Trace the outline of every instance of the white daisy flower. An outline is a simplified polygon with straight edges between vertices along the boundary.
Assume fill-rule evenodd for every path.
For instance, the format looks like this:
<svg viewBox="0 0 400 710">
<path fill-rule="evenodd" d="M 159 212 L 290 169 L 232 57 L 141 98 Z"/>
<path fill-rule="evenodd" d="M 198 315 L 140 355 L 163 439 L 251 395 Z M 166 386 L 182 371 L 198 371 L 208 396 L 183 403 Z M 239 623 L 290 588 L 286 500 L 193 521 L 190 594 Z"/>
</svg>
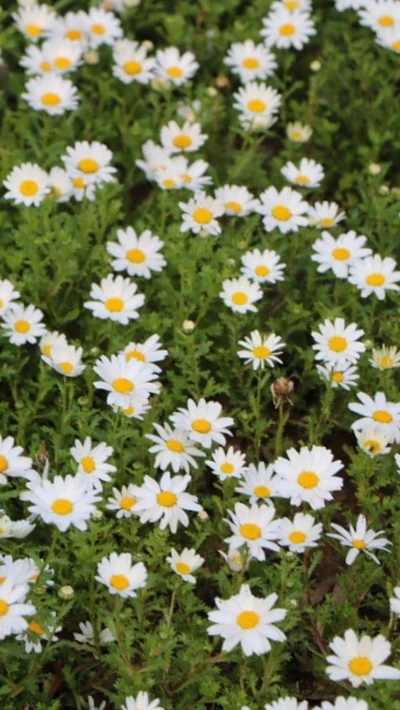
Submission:
<svg viewBox="0 0 400 710">
<path fill-rule="evenodd" d="M 154 74 L 155 58 L 147 56 L 147 48 L 144 43 L 140 44 L 136 41 L 129 40 L 125 38 L 119 40 L 114 44 L 113 51 L 113 57 L 114 63 L 112 69 L 113 75 L 125 84 L 130 84 L 133 82 L 137 82 L 143 85 L 148 84 L 151 80 Z"/>
<path fill-rule="evenodd" d="M 351 411 L 361 415 L 361 418 L 356 420 L 351 426 L 354 431 L 358 431 L 370 427 L 374 427 L 388 438 L 389 443 L 400 443 L 400 403 L 396 403 L 388 401 L 384 393 L 380 392 L 375 393 L 374 398 L 362 392 L 358 392 L 357 396 L 361 403 L 353 402 L 347 406 Z"/>
<path fill-rule="evenodd" d="M 316 32 L 314 23 L 309 14 L 301 10 L 294 10 L 292 11 L 283 5 L 271 11 L 267 17 L 262 19 L 263 27 L 260 34 L 268 46 L 275 46 L 281 49 L 288 49 L 292 47 L 297 50 L 301 50 L 303 47 Z"/>
<path fill-rule="evenodd" d="M 49 357 L 42 355 L 42 360 L 57 372 L 67 377 L 79 377 L 85 369 L 85 365 L 83 365 L 81 360 L 82 354 L 82 348 L 60 342 L 52 346 L 51 351 L 51 356 Z"/>
<path fill-rule="evenodd" d="M 304 553 L 307 549 L 316 547 L 321 536 L 323 527 L 321 523 L 315 523 L 315 519 L 311 514 L 296 513 L 293 519 L 293 521 L 287 518 L 278 519 L 277 523 L 278 541 L 281 546 L 288 547 L 290 551 L 299 554 Z"/>
<path fill-rule="evenodd" d="M 289 140 L 295 143 L 303 143 L 308 142 L 312 135 L 313 131 L 311 127 L 298 121 L 293 122 L 289 122 L 286 127 L 286 134 Z"/>
<path fill-rule="evenodd" d="M 57 74 L 63 74 L 68 72 L 75 71 L 81 62 L 81 50 L 80 46 L 66 39 L 50 39 L 43 43 L 40 49 L 32 45 L 28 47 L 26 52 L 19 64 L 25 68 L 28 74 L 33 75 L 42 74 L 44 75 L 53 72 Z"/>
<path fill-rule="evenodd" d="M 116 271 L 126 271 L 131 276 L 140 276 L 147 279 L 151 278 L 152 272 L 160 272 L 166 264 L 166 260 L 160 252 L 164 245 L 164 242 L 160 240 L 158 236 L 152 234 L 151 230 L 146 230 L 139 235 L 136 232 L 131 226 L 124 229 L 117 229 L 117 236 L 118 242 L 107 242 L 106 247 L 108 252 L 114 259 L 111 263 L 111 267 Z"/>
<path fill-rule="evenodd" d="M 319 374 L 324 380 L 328 381 L 333 389 L 342 388 L 348 390 L 352 387 L 357 385 L 359 377 L 356 366 L 350 365 L 343 367 L 343 369 L 339 369 L 330 365 L 317 365 L 316 368 Z"/>
<path fill-rule="evenodd" d="M 379 300 L 384 300 L 387 290 L 399 291 L 400 287 L 397 282 L 400 282 L 400 271 L 396 271 L 397 264 L 394 259 L 389 257 L 383 258 L 378 254 L 374 254 L 354 264 L 350 269 L 349 282 L 357 287 L 361 292 L 361 297 L 365 298 L 374 293 Z"/>
<path fill-rule="evenodd" d="M 196 583 L 196 578 L 191 574 L 202 566 L 205 560 L 192 549 L 184 548 L 180 555 L 175 549 L 171 549 L 170 554 L 166 559 L 166 560 L 170 565 L 174 572 L 180 576 L 185 581 L 194 584 Z"/>
<path fill-rule="evenodd" d="M 32 468 L 32 460 L 30 457 L 22 456 L 23 450 L 22 446 L 15 446 L 15 441 L 13 437 L 9 436 L 4 438 L 0 435 L 0 485 L 4 485 L 8 482 L 6 476 L 28 478 L 34 472 Z"/>
<path fill-rule="evenodd" d="M 222 284 L 222 290 L 219 295 L 227 306 L 235 312 L 243 314 L 250 311 L 257 312 L 257 308 L 254 304 L 262 298 L 263 294 L 258 284 L 249 280 L 243 275 L 238 278 L 230 279 L 225 279 Z"/>
<path fill-rule="evenodd" d="M 103 144 L 96 141 L 90 143 L 86 141 L 78 141 L 71 147 L 66 147 L 66 154 L 61 157 L 68 174 L 72 178 L 81 178 L 83 181 L 82 187 L 105 182 L 111 182 L 114 180 L 113 175 L 117 170 L 110 163 L 114 154 Z M 79 188 L 79 185 L 74 186 Z"/>
<path fill-rule="evenodd" d="M 142 151 L 144 160 L 136 160 L 135 163 L 145 174 L 148 180 L 154 180 L 154 175 L 160 170 L 164 169 L 169 158 L 169 152 L 160 146 L 155 144 L 152 140 L 147 140 L 142 146 Z"/>
<path fill-rule="evenodd" d="M 58 39 L 59 40 L 66 39 L 78 46 L 82 52 L 86 47 L 88 43 L 88 17 L 86 12 L 82 11 L 72 12 L 70 11 L 61 17 L 57 17 L 50 27 L 46 29 L 46 33 L 49 37 Z"/>
<path fill-rule="evenodd" d="M 272 609 L 279 596 L 275 593 L 263 598 L 254 597 L 248 584 L 242 584 L 238 593 L 227 600 L 215 599 L 217 609 L 208 613 L 208 619 L 214 624 L 207 629 L 208 634 L 221 636 L 224 640 L 222 650 L 228 652 L 240 644 L 245 656 L 265 654 L 271 650 L 271 645 L 268 639 L 280 642 L 286 640 L 286 635 L 275 626 L 276 622 L 282 621 L 286 616 L 287 610 L 278 608 Z"/>
<path fill-rule="evenodd" d="M 199 67 L 194 55 L 190 52 L 186 52 L 181 55 L 177 47 L 172 46 L 156 52 L 156 64 L 155 71 L 157 76 L 161 79 L 175 86 L 181 86 L 194 76 Z"/>
<path fill-rule="evenodd" d="M 272 114 L 254 114 L 251 116 L 247 113 L 239 114 L 238 119 L 242 128 L 250 133 L 263 132 L 267 131 L 269 128 L 277 122 L 277 117 Z"/>
<path fill-rule="evenodd" d="M 389 443 L 390 441 L 388 437 L 375 427 L 368 426 L 358 431 L 354 432 L 357 439 L 357 443 L 360 448 L 372 458 L 378 455 L 390 453 L 391 449 Z"/>
<path fill-rule="evenodd" d="M 116 404 L 111 405 L 114 412 L 120 412 L 128 418 L 133 419 L 142 420 L 145 414 L 149 411 L 150 407 L 147 401 L 141 400 L 135 397 L 135 402 L 133 403 L 131 398 L 129 405 L 123 407 L 115 405 Z"/>
<path fill-rule="evenodd" d="M 278 477 L 274 473 L 274 469 L 273 465 L 267 465 L 263 462 L 259 462 L 257 465 L 251 464 L 244 470 L 241 476 L 240 484 L 235 490 L 235 492 L 249 497 L 249 504 L 260 503 L 264 503 L 268 505 L 272 503 L 271 498 L 278 496 L 278 489 L 277 485 L 279 481 Z"/>
<path fill-rule="evenodd" d="M 381 348 L 372 350 L 372 356 L 369 362 L 371 365 L 373 367 L 380 370 L 385 370 L 400 367 L 400 353 L 395 346 L 387 346 L 383 345 Z"/>
<path fill-rule="evenodd" d="M 107 557 L 103 557 L 97 565 L 97 574 L 94 579 L 106 586 L 111 594 L 117 594 L 123 598 L 132 598 L 136 597 L 136 590 L 145 586 L 147 578 L 147 570 L 142 562 L 132 565 L 132 555 L 129 553 L 119 553 L 113 552 Z"/>
<path fill-rule="evenodd" d="M 221 234 L 221 228 L 217 220 L 224 212 L 224 206 L 218 200 L 206 195 L 203 191 L 195 192 L 193 197 L 187 203 L 179 202 L 179 206 L 182 211 L 182 217 L 183 221 L 180 228 L 181 233 L 190 230 L 195 234 L 199 234 L 202 230 L 213 235 Z"/>
<path fill-rule="evenodd" d="M 266 232 L 270 232 L 277 228 L 282 233 L 297 232 L 300 227 L 307 226 L 308 222 L 306 215 L 310 206 L 302 199 L 302 195 L 288 187 L 284 187 L 280 192 L 274 187 L 268 187 L 260 196 L 260 204 L 258 211 L 263 217 L 263 224 Z"/>
<path fill-rule="evenodd" d="M 71 81 L 52 73 L 48 76 L 34 77 L 27 82 L 25 88 L 25 92 L 20 95 L 34 110 L 43 111 L 52 116 L 58 116 L 63 114 L 67 111 L 71 111 L 77 108 L 79 100 L 76 88 Z"/>
<path fill-rule="evenodd" d="M 20 292 L 16 290 L 12 282 L 7 279 L 0 280 L 0 316 L 2 316 L 5 312 L 12 304 L 13 301 L 17 301 L 20 297 Z"/>
<path fill-rule="evenodd" d="M 364 635 L 359 639 L 353 629 L 348 629 L 344 634 L 344 638 L 336 636 L 330 646 L 334 655 L 329 655 L 326 659 L 329 665 L 325 671 L 333 682 L 348 680 L 353 687 L 357 688 L 364 683 L 370 686 L 376 679 L 391 680 L 400 680 L 400 670 L 382 664 L 391 655 L 391 644 L 381 635 L 372 638 Z"/>
<path fill-rule="evenodd" d="M 120 490 L 114 487 L 112 488 L 113 496 L 110 496 L 107 500 L 107 505 L 105 506 L 107 510 L 118 511 L 116 515 L 117 519 L 124 518 L 129 518 L 136 514 L 135 507 L 137 500 L 135 496 L 135 487 L 132 483 L 127 486 L 122 486 Z"/>
<path fill-rule="evenodd" d="M 186 492 L 187 487 L 191 480 L 191 476 L 187 474 L 183 476 L 173 476 L 167 471 L 162 476 L 159 482 L 146 475 L 141 487 L 136 486 L 135 490 L 137 499 L 136 510 L 139 514 L 141 523 L 160 521 L 159 527 L 162 531 L 168 527 L 175 535 L 179 522 L 186 528 L 189 524 L 189 518 L 185 510 L 198 512 L 202 509 L 197 497 Z"/>
<path fill-rule="evenodd" d="M 262 252 L 257 248 L 252 251 L 246 252 L 241 259 L 242 264 L 241 271 L 243 275 L 259 283 L 269 283 L 273 284 L 284 279 L 283 274 L 286 265 L 280 261 L 280 257 L 275 251 L 266 249 Z"/>
<path fill-rule="evenodd" d="M 264 710 L 308 710 L 308 705 L 307 701 L 299 702 L 296 698 L 287 696 L 288 697 L 283 697 L 271 703 L 264 706 Z M 287 3 L 291 1 L 295 2 L 297 0 L 287 0 Z"/>
<path fill-rule="evenodd" d="M 206 141 L 209 136 L 201 133 L 201 124 L 186 121 L 182 127 L 175 121 L 171 121 L 161 128 L 160 136 L 162 145 L 170 154 L 184 151 L 191 152 L 198 150 Z"/>
<path fill-rule="evenodd" d="M 28 625 L 28 621 L 23 617 L 27 616 L 31 616 L 36 613 L 36 608 L 30 603 L 25 601 L 28 593 L 28 586 L 21 585 L 15 586 L 11 581 L 5 581 L 0 587 L 0 641 L 8 636 L 17 634 L 27 629 Z"/>
<path fill-rule="evenodd" d="M 102 319 L 108 319 L 127 325 L 129 321 L 139 318 L 138 309 L 143 306 L 145 298 L 143 294 L 137 292 L 137 285 L 129 279 L 110 274 L 105 278 L 101 279 L 100 285 L 92 283 L 90 295 L 93 300 L 84 302 L 83 306 L 93 312 L 93 316 Z"/>
<path fill-rule="evenodd" d="M 113 405 L 124 408 L 135 407 L 139 404 L 147 401 L 151 393 L 158 393 L 158 385 L 153 381 L 157 379 L 157 375 L 152 368 L 134 358 L 127 361 L 124 355 L 112 355 L 110 359 L 103 355 L 95 362 L 94 371 L 102 380 L 94 382 L 94 387 L 108 392 L 107 403 Z"/>
<path fill-rule="evenodd" d="M 324 170 L 322 165 L 311 159 L 304 158 L 300 161 L 299 168 L 290 160 L 281 170 L 281 174 L 290 182 L 299 186 L 309 188 L 314 188 L 319 187 L 325 175 Z"/>
<path fill-rule="evenodd" d="M 339 369 L 345 369 L 347 365 L 356 363 L 360 356 L 366 349 L 366 345 L 358 340 L 365 334 L 362 329 L 358 329 L 356 324 L 352 323 L 346 326 L 345 322 L 343 318 L 336 318 L 333 322 L 326 318 L 324 323 L 319 325 L 319 331 L 313 331 L 312 334 L 315 343 L 312 347 L 316 352 L 315 356 L 317 360 L 322 360 L 333 368 Z"/>
<path fill-rule="evenodd" d="M 86 437 L 83 443 L 76 439 L 72 448 L 70 448 L 70 453 L 73 458 L 78 464 L 77 473 L 83 476 L 88 487 L 102 488 L 102 481 L 106 482 L 112 480 L 110 473 L 115 473 L 117 469 L 114 465 L 107 463 L 108 459 L 114 452 L 113 448 L 102 442 L 94 446 L 91 437 Z"/>
<path fill-rule="evenodd" d="M 322 446 L 313 446 L 312 448 L 302 447 L 297 452 L 293 447 L 286 451 L 287 458 L 279 457 L 274 464 L 275 471 L 281 479 L 278 485 L 279 493 L 282 497 L 289 498 L 292 505 L 297 506 L 306 501 L 314 511 L 325 507 L 325 502 L 333 499 L 332 492 L 339 490 L 343 487 L 343 479 L 336 475 L 343 467 L 343 463 L 338 460 L 334 461 L 332 451 Z"/>
<path fill-rule="evenodd" d="M 67 345 L 67 340 L 64 334 L 61 334 L 56 331 L 49 331 L 44 334 L 40 340 L 39 343 L 40 350 L 42 354 L 49 358 L 51 357 L 52 350 L 54 346 L 59 345 Z"/>
<path fill-rule="evenodd" d="M 151 701 L 150 701 L 148 693 L 141 691 L 136 697 L 130 696 L 125 699 L 125 705 L 121 706 L 121 710 L 164 710 L 160 705 L 160 700 L 157 698 Z"/>
<path fill-rule="evenodd" d="M 234 507 L 234 512 L 228 511 L 231 520 L 223 519 L 229 525 L 232 535 L 223 541 L 229 544 L 234 550 L 246 544 L 249 558 L 255 558 L 261 561 L 265 560 L 265 549 L 279 551 L 279 545 L 273 542 L 278 539 L 277 530 L 277 523 L 274 518 L 275 514 L 275 508 L 272 504 L 268 505 L 260 504 L 262 505 L 253 504 L 249 507 L 242 503 L 236 503 Z"/>
<path fill-rule="evenodd" d="M 202 189 L 203 187 L 212 183 L 212 178 L 205 174 L 209 167 L 209 164 L 203 160 L 197 160 L 191 163 L 189 163 L 187 158 L 183 155 L 173 157 L 174 168 L 181 181 L 181 188 L 187 189 L 196 193 Z"/>
<path fill-rule="evenodd" d="M 254 198 L 253 194 L 244 186 L 230 185 L 225 185 L 215 190 L 215 197 L 224 207 L 224 214 L 228 216 L 244 217 L 253 212 L 256 212 L 259 204 L 258 200 Z"/>
<path fill-rule="evenodd" d="M 226 442 L 226 436 L 232 436 L 230 429 L 234 425 L 234 420 L 230 417 L 221 417 L 222 407 L 220 403 L 212 400 L 206 401 L 203 397 L 196 403 L 193 399 L 188 399 L 187 408 L 179 408 L 170 418 L 175 427 L 189 433 L 189 438 L 198 443 L 205 448 L 211 448 L 214 442 L 224 446 Z"/>
<path fill-rule="evenodd" d="M 95 641 L 95 633 L 92 625 L 90 621 L 85 622 L 80 622 L 79 626 L 81 633 L 74 632 L 73 636 L 75 640 L 79 643 L 84 643 L 90 645 L 94 645 Z M 100 645 L 103 645 L 115 641 L 115 638 L 109 628 L 106 627 L 99 632 L 98 637 Z"/>
<path fill-rule="evenodd" d="M 313 247 L 314 254 L 310 258 L 319 264 L 317 271 L 323 273 L 331 269 L 337 278 L 344 279 L 348 277 L 349 267 L 356 263 L 360 260 L 372 254 L 372 250 L 366 247 L 367 238 L 363 235 L 358 235 L 352 230 L 346 233 L 343 233 L 337 238 L 332 237 L 327 231 L 323 231 L 321 237 L 314 242 Z"/>
<path fill-rule="evenodd" d="M 72 195 L 73 189 L 71 180 L 66 171 L 56 165 L 49 171 L 48 178 L 48 183 L 51 189 L 49 197 L 54 198 L 57 202 L 62 203 L 69 201 Z"/>
<path fill-rule="evenodd" d="M 390 597 L 389 603 L 390 601 L 390 608 L 391 612 L 399 616 L 400 616 L 400 587 L 396 587 L 392 590 L 395 596 L 391 598 Z"/>
<path fill-rule="evenodd" d="M 268 86 L 262 82 L 249 82 L 244 87 L 240 87 L 238 91 L 233 96 L 235 102 L 233 107 L 250 120 L 261 117 L 268 117 L 272 115 L 277 114 L 280 106 L 282 97 L 274 88 Z"/>
<path fill-rule="evenodd" d="M 259 368 L 264 369 L 265 364 L 273 368 L 276 363 L 282 363 L 282 360 L 278 357 L 282 352 L 285 345 L 281 338 L 273 333 L 267 336 L 262 336 L 259 331 L 255 330 L 247 337 L 239 342 L 243 349 L 238 351 L 237 354 L 240 358 L 245 360 L 245 364 L 252 364 L 253 370 L 257 370 Z"/>
<path fill-rule="evenodd" d="M 56 634 L 62 630 L 62 626 L 57 626 L 54 619 L 49 619 L 45 625 L 43 622 L 39 623 L 38 619 L 32 619 L 28 624 L 27 629 L 16 636 L 16 640 L 24 642 L 26 653 L 42 653 L 42 641 L 48 641 L 55 642 L 59 640 Z M 52 617 L 56 616 L 56 612 L 51 612 Z"/>
<path fill-rule="evenodd" d="M 33 515 L 38 516 L 47 524 L 54 524 L 63 532 L 69 529 L 71 525 L 82 531 L 87 530 L 87 520 L 90 519 L 96 509 L 95 504 L 101 500 L 95 491 L 88 490 L 85 479 L 80 475 L 75 476 L 67 475 L 64 479 L 57 474 L 52 481 L 38 477 L 27 483 L 27 490 L 20 494 L 21 500 L 29 502 L 28 510 Z"/>
<path fill-rule="evenodd" d="M 37 567 L 31 558 L 14 559 L 11 555 L 0 556 L 0 593 L 1 591 L 1 586 L 7 581 L 11 582 L 14 586 L 31 584 L 37 581 L 32 578 L 34 573 L 37 572 Z"/>
<path fill-rule="evenodd" d="M 397 28 L 399 31 L 400 23 L 400 8 L 397 0 L 371 0 L 373 1 L 363 3 L 358 13 L 360 24 L 368 27 L 376 33 L 384 32 L 389 28 Z"/>
<path fill-rule="evenodd" d="M 184 188 L 184 181 L 181 175 L 181 169 L 180 164 L 177 164 L 176 157 L 170 156 L 165 163 L 161 170 L 156 171 L 153 177 L 154 180 L 159 187 L 164 190 L 176 190 Z"/>
<path fill-rule="evenodd" d="M 380 28 L 377 33 L 375 40 L 377 44 L 397 54 L 400 54 L 400 28 L 398 24 L 392 27 Z"/>
<path fill-rule="evenodd" d="M 211 459 L 207 460 L 205 463 L 220 480 L 225 480 L 228 478 L 240 478 L 244 471 L 246 466 L 246 457 L 241 451 L 235 451 L 234 447 L 230 446 L 226 452 L 223 448 L 216 449 L 212 454 Z"/>
<path fill-rule="evenodd" d="M 370 551 L 374 549 L 387 551 L 387 546 L 391 544 L 387 539 L 380 537 L 385 532 L 381 530 L 377 532 L 367 528 L 367 522 L 364 515 L 359 515 L 357 519 L 355 528 L 350 524 L 349 531 L 339 525 L 332 523 L 331 527 L 337 532 L 333 534 L 328 532 L 327 536 L 338 540 L 342 546 L 351 548 L 346 557 L 346 564 L 351 566 L 362 550 L 377 564 L 380 564 L 379 559 Z"/>
<path fill-rule="evenodd" d="M 95 49 L 102 44 L 113 45 L 116 40 L 122 37 L 123 33 L 120 21 L 113 12 L 108 12 L 100 8 L 91 7 L 87 14 L 87 30 L 91 47 Z"/>
<path fill-rule="evenodd" d="M 0 326 L 8 337 L 10 342 L 15 345 L 34 344 L 46 331 L 45 325 L 41 322 L 43 317 L 43 312 L 32 305 L 25 306 L 17 304 L 11 304 L 5 313 L 2 314 L 3 324 Z"/>
<path fill-rule="evenodd" d="M 0 538 L 15 538 L 22 539 L 26 537 L 35 529 L 35 525 L 25 520 L 16 521 L 12 521 L 8 516 L 2 515 L 0 518 Z"/>
<path fill-rule="evenodd" d="M 96 184 L 91 183 L 87 183 L 82 177 L 71 177 L 72 195 L 76 201 L 81 202 L 85 199 L 90 202 L 94 201 L 96 196 Z"/>
<path fill-rule="evenodd" d="M 7 199 L 13 200 L 15 204 L 23 204 L 27 206 L 33 205 L 37 207 L 42 202 L 44 198 L 50 191 L 48 178 L 48 174 L 37 165 L 30 163 L 24 163 L 14 168 L 4 181 L 3 184 L 7 191 L 4 197 Z"/>
<path fill-rule="evenodd" d="M 337 203 L 324 201 L 322 202 L 317 202 L 312 206 L 308 206 L 308 220 L 311 226 L 314 226 L 320 229 L 329 229 L 335 226 L 345 218 L 345 213 L 340 211 L 339 205 Z"/>
<path fill-rule="evenodd" d="M 23 7 L 19 7 L 17 12 L 12 14 L 13 20 L 18 30 L 23 33 L 30 42 L 36 42 L 43 38 L 46 31 L 51 29 L 56 17 L 54 10 L 49 5 L 32 3 L 30 6 Z"/>
<path fill-rule="evenodd" d="M 194 457 L 203 457 L 205 454 L 193 444 L 188 432 L 180 429 L 174 429 L 166 422 L 163 427 L 154 422 L 153 426 L 158 434 L 158 436 L 153 434 L 145 434 L 146 438 L 156 443 L 149 449 L 149 453 L 156 454 L 154 466 L 164 471 L 170 466 L 175 474 L 182 470 L 189 474 L 190 466 L 199 467 Z"/>
<path fill-rule="evenodd" d="M 244 558 L 239 549 L 228 548 L 228 553 L 223 553 L 225 552 L 219 550 L 218 552 L 228 565 L 229 569 L 234 572 L 241 572 L 246 566 L 247 561 Z"/>
<path fill-rule="evenodd" d="M 156 373 L 162 370 L 154 363 L 162 361 L 167 357 L 169 351 L 163 349 L 158 335 L 154 334 L 148 338 L 142 343 L 136 343 L 132 342 L 127 345 L 121 353 L 123 354 L 128 362 L 133 358 L 141 362 L 148 363 Z"/>
<path fill-rule="evenodd" d="M 231 69 L 232 73 L 238 75 L 243 83 L 247 83 L 258 79 L 264 80 L 272 76 L 277 67 L 276 58 L 263 43 L 257 44 L 251 39 L 248 39 L 243 42 L 234 43 L 229 47 L 228 52 L 223 61 Z"/>
</svg>

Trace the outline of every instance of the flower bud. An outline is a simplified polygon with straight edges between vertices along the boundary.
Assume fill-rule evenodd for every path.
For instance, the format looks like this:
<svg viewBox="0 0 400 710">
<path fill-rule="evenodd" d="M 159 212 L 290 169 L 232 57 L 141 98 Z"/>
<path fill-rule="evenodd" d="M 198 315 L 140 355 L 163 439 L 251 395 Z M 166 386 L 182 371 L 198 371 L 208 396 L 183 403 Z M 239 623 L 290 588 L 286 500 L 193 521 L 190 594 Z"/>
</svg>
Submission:
<svg viewBox="0 0 400 710">
<path fill-rule="evenodd" d="M 59 598 L 65 600 L 69 600 L 73 598 L 75 593 L 75 592 L 72 586 L 68 585 L 64 585 L 59 589 L 58 594 Z"/>
</svg>

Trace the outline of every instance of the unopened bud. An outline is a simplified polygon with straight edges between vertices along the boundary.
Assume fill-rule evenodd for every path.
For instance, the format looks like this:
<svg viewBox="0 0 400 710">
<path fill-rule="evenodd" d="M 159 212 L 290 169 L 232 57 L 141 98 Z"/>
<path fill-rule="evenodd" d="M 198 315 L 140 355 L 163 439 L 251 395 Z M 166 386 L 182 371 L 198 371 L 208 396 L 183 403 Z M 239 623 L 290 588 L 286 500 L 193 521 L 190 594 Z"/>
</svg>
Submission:
<svg viewBox="0 0 400 710">
<path fill-rule="evenodd" d="M 379 174 L 381 171 L 381 167 L 379 164 L 375 163 L 370 163 L 368 167 L 368 172 L 369 170 L 370 175 L 375 176 L 379 175 Z"/>
<path fill-rule="evenodd" d="M 191 333 L 195 329 L 196 325 L 194 321 L 190 320 L 185 320 L 182 325 L 182 330 L 186 333 Z"/>
<path fill-rule="evenodd" d="M 95 50 L 91 50 L 87 52 L 86 52 L 83 57 L 86 64 L 91 65 L 96 65 L 99 63 L 100 59 L 99 53 Z"/>
<path fill-rule="evenodd" d="M 73 587 L 69 585 L 64 585 L 66 586 L 63 586 L 59 589 L 58 594 L 59 598 L 63 599 L 64 600 L 69 600 L 73 598 L 75 593 Z"/>
</svg>

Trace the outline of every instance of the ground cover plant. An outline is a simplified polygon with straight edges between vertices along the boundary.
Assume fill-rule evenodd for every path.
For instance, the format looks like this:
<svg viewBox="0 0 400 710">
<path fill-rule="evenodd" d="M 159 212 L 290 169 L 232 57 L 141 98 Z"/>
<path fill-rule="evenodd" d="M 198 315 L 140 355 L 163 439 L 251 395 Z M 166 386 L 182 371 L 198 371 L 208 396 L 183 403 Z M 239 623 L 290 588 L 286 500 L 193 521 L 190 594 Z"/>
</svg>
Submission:
<svg viewBox="0 0 400 710">
<path fill-rule="evenodd" d="M 400 78 L 400 3 L 396 0 L 251 0 L 176 2 L 164 0 L 105 0 L 102 4 L 71 0 L 43 4 L 22 0 L 3 4 L 1 15 L 1 256 L 0 287 L 1 374 L 0 427 L 0 695 L 3 709 L 242 710 L 377 710 L 385 706 L 399 710 L 400 522 L 399 253 L 398 101 L 394 90 Z"/>
</svg>

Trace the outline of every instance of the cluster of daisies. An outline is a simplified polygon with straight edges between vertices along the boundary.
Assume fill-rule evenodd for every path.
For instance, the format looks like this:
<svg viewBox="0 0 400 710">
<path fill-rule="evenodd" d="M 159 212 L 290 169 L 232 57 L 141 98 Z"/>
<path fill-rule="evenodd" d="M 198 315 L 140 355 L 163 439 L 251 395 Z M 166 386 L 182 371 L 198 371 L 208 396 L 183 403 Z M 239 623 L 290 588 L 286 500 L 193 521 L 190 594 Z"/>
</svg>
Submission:
<svg viewBox="0 0 400 710">
<path fill-rule="evenodd" d="M 335 5 L 338 11 L 343 11 L 349 9 L 355 10 L 358 15 L 360 24 L 367 27 L 373 31 L 375 35 L 375 41 L 381 46 L 398 54 L 400 53 L 400 4 L 399 0 L 335 0 Z"/>
</svg>

